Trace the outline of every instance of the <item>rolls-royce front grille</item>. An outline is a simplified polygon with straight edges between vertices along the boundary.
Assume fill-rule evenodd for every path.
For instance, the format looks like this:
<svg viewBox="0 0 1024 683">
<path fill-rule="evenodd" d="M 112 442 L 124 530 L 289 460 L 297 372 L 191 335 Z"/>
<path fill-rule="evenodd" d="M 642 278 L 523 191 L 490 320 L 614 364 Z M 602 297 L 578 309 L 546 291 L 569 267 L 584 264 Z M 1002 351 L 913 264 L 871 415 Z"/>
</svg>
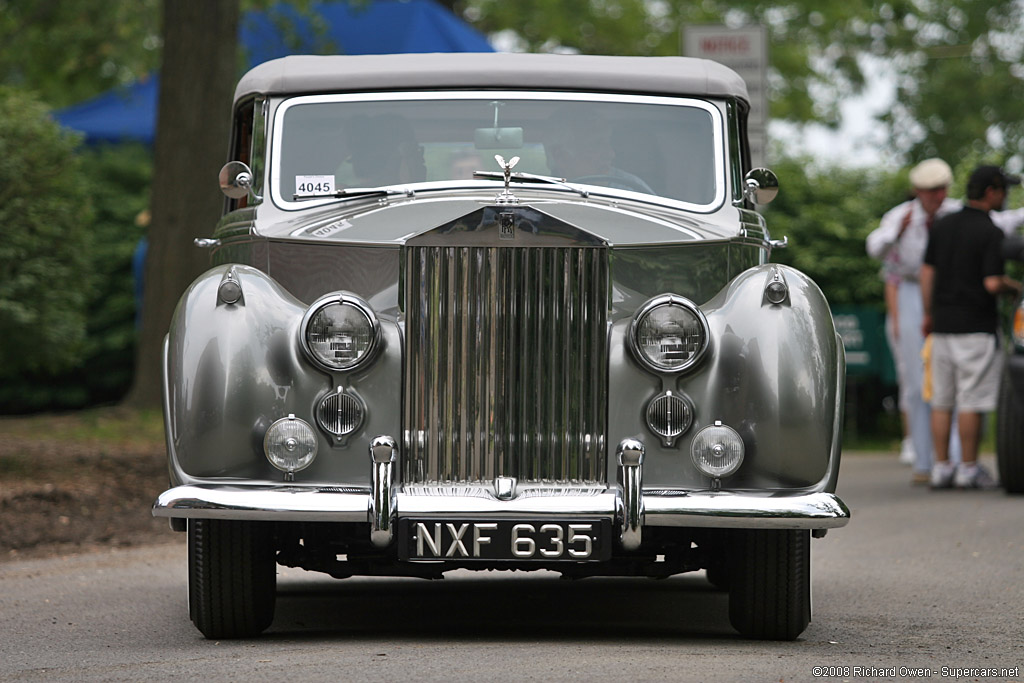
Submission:
<svg viewBox="0 0 1024 683">
<path fill-rule="evenodd" d="M 496 476 L 515 477 L 522 483 L 604 482 L 608 252 L 601 247 L 421 247 L 407 247 L 405 269 L 406 315 L 405 482 L 427 484 L 492 482 Z"/>
</svg>

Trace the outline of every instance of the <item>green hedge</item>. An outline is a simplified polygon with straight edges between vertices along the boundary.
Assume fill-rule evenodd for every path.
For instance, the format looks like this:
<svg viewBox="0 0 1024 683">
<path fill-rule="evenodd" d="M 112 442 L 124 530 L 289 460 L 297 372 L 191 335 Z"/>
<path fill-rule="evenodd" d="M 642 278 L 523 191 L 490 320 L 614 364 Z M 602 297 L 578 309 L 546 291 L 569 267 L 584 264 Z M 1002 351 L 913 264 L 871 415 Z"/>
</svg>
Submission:
<svg viewBox="0 0 1024 683">
<path fill-rule="evenodd" d="M 76 408 L 119 400 L 130 385 L 134 358 L 135 312 L 131 255 L 144 231 L 135 221 L 147 205 L 152 163 L 149 149 L 132 145 L 77 149 L 78 140 L 51 122 L 46 108 L 25 93 L 0 88 L 0 354 L 0 414 Z"/>
<path fill-rule="evenodd" d="M 790 158 L 772 166 L 780 180 L 780 191 L 776 200 L 765 208 L 764 212 L 773 238 L 789 237 L 789 248 L 773 251 L 772 260 L 790 265 L 808 274 L 822 289 L 831 305 L 857 305 L 884 308 L 882 283 L 879 274 L 881 264 L 867 255 L 865 245 L 866 236 L 877 226 L 883 213 L 908 198 L 908 186 L 905 173 L 859 168 L 848 169 L 819 166 L 810 160 Z"/>
<path fill-rule="evenodd" d="M 92 239 L 88 228 L 92 220 L 86 185 L 74 152 L 79 138 L 60 129 L 48 116 L 48 109 L 27 92 L 0 86 L 0 331 L 0 383 L 6 388 L 13 379 L 24 373 L 53 375 L 76 365 L 83 357 L 86 335 L 86 309 L 94 284 L 88 257 Z"/>
</svg>

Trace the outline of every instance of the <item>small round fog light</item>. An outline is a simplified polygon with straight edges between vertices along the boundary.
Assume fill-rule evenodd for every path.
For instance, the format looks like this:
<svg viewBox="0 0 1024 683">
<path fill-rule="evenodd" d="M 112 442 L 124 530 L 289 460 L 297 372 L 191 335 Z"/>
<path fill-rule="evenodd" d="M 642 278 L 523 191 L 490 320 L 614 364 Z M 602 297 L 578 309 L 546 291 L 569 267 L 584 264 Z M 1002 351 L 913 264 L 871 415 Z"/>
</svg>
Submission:
<svg viewBox="0 0 1024 683">
<path fill-rule="evenodd" d="M 288 473 L 293 473 L 308 467 L 315 458 L 317 451 L 317 440 L 314 430 L 309 424 L 293 415 L 279 419 L 270 426 L 264 438 L 264 449 L 269 462 L 276 468 Z"/>
<path fill-rule="evenodd" d="M 701 473 L 711 478 L 721 478 L 733 474 L 740 466 L 744 458 L 744 446 L 741 438 L 735 430 L 717 421 L 712 425 L 703 428 L 695 435 L 691 444 L 691 456 L 694 464 Z"/>
</svg>

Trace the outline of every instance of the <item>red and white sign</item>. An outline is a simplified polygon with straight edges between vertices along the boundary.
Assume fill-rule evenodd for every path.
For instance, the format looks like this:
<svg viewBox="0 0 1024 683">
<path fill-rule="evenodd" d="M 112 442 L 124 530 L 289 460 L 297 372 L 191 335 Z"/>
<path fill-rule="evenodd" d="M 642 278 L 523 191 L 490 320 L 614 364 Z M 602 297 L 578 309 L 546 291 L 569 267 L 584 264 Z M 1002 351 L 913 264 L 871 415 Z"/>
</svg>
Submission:
<svg viewBox="0 0 1024 683">
<path fill-rule="evenodd" d="M 767 108 L 766 75 L 768 61 L 767 36 L 763 26 L 754 26 L 732 29 L 724 26 L 704 25 L 692 25 L 683 28 L 683 52 L 685 56 L 709 59 L 724 64 L 737 72 L 746 83 L 751 102 L 751 109 L 748 126 L 752 156 L 755 167 L 764 164 L 766 142 Z"/>
</svg>

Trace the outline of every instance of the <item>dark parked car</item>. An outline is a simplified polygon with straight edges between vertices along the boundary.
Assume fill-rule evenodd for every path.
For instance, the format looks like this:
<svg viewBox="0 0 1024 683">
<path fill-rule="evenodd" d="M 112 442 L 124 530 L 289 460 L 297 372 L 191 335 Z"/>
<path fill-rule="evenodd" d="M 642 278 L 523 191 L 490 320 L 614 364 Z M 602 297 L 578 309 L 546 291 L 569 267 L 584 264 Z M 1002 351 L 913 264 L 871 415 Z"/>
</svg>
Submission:
<svg viewBox="0 0 1024 683">
<path fill-rule="evenodd" d="M 1007 492 L 1017 494 L 1024 493 L 1024 300 L 1018 299 L 1015 303 L 1009 327 L 1009 343 L 1007 351 L 1007 360 L 1000 386 L 997 413 L 996 445 L 998 469 L 1000 483 Z M 1004 254 L 1008 260 L 1024 262 L 1024 236 L 1011 236 L 1004 241 Z"/>
<path fill-rule="evenodd" d="M 746 129 L 749 104 L 743 80 L 717 63 L 690 59 L 499 54 L 288 57 L 253 68 L 237 86 L 230 160 L 220 176 L 227 209 L 207 245 L 214 265 L 183 294 L 165 344 L 165 400 L 172 488 L 159 497 L 153 512 L 188 534 L 190 615 L 207 638 L 255 636 L 273 622 L 276 564 L 335 575 L 390 575 L 440 578 L 448 569 L 547 569 L 572 578 L 609 575 L 662 577 L 704 569 L 712 582 L 728 590 L 731 621 L 740 633 L 754 638 L 795 639 L 810 622 L 810 537 L 847 524 L 849 512 L 837 495 L 845 362 L 827 302 L 818 287 L 800 271 L 768 262 L 774 242 L 753 203 L 769 201 L 778 189 L 772 172 L 751 168 Z"/>
</svg>

